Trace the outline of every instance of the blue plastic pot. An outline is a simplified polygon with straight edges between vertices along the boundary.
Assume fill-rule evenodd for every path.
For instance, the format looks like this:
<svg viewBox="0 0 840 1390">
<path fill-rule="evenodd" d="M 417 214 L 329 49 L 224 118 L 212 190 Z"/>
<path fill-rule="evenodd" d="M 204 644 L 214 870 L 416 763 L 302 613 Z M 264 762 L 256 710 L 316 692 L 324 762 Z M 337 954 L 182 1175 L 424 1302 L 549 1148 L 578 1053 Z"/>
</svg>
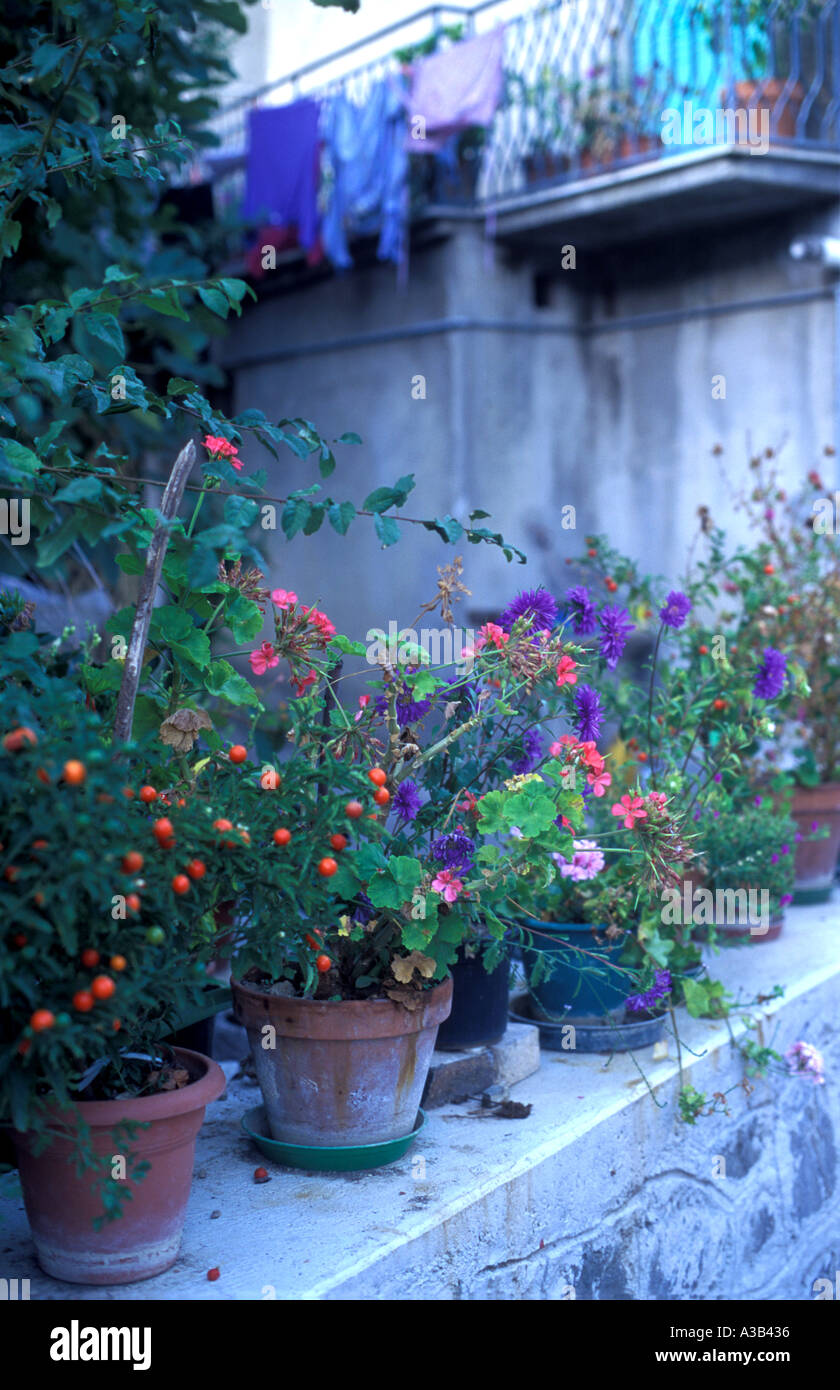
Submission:
<svg viewBox="0 0 840 1390">
<path fill-rule="evenodd" d="M 634 984 L 627 972 L 616 968 L 624 949 L 624 941 L 608 942 L 604 936 L 605 926 L 594 929 L 591 924 L 530 922 L 528 926 L 533 930 L 532 946 L 522 947 L 522 959 L 529 977 L 540 954 L 550 957 L 552 968 L 550 977 L 530 988 L 534 1012 L 552 1022 L 581 1019 L 602 1019 L 622 1011 L 627 996 L 634 992 Z M 587 952 L 586 956 L 581 955 L 580 948 Z M 601 939 L 596 941 L 595 930 Z"/>
</svg>

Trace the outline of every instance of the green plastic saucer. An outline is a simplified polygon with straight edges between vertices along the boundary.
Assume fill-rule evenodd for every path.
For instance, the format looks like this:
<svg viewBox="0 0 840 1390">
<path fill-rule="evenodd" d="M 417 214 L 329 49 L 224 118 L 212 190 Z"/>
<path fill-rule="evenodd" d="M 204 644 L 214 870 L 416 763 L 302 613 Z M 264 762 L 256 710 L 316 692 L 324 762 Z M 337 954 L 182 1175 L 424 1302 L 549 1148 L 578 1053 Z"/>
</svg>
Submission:
<svg viewBox="0 0 840 1390">
<path fill-rule="evenodd" d="M 322 1147 L 289 1143 L 275 1140 L 267 1135 L 268 1127 L 264 1107 L 256 1106 L 245 1113 L 241 1121 L 241 1129 L 267 1157 L 280 1164 L 315 1171 L 354 1171 L 382 1166 L 401 1158 L 420 1133 L 426 1122 L 426 1113 L 419 1108 L 413 1132 L 398 1139 L 363 1145 L 335 1146 Z"/>
</svg>

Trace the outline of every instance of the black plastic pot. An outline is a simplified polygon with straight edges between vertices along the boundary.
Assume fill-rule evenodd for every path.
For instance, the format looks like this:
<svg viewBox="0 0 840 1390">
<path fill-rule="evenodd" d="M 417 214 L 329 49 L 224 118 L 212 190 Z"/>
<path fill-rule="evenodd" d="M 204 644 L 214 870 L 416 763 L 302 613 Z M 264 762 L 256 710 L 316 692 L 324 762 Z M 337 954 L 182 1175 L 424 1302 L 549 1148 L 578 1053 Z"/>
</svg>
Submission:
<svg viewBox="0 0 840 1390">
<path fill-rule="evenodd" d="M 508 1014 L 510 963 L 507 953 L 494 971 L 487 973 L 483 963 L 483 952 L 481 947 L 473 958 L 467 958 L 460 948 L 457 960 L 451 969 L 454 985 L 452 1009 L 448 1018 L 439 1026 L 436 1048 L 445 1051 L 458 1051 L 474 1047 L 487 1046 L 499 1042 L 506 1031 Z"/>
</svg>

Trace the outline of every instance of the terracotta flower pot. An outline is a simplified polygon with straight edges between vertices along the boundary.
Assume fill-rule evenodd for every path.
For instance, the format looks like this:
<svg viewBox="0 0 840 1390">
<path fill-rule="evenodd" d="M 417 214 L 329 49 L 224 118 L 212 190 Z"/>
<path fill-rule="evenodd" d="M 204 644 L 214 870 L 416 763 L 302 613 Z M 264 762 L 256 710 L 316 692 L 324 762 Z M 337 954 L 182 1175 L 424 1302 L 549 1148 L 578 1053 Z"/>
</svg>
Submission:
<svg viewBox="0 0 840 1390">
<path fill-rule="evenodd" d="M 795 847 L 795 897 L 797 902 L 812 902 L 825 901 L 831 894 L 840 846 L 840 783 L 826 783 L 816 787 L 797 787 L 792 796 L 791 813 L 803 838 Z M 809 839 L 814 822 L 820 827 L 828 826 L 829 836 L 823 839 Z"/>
<path fill-rule="evenodd" d="M 31 1134 L 13 1131 L 26 1210 L 40 1266 L 49 1274 L 69 1282 L 96 1285 L 124 1284 L 151 1277 L 170 1267 L 177 1258 L 190 1190 L 196 1138 L 204 1117 L 205 1105 L 219 1097 L 227 1084 L 222 1069 L 208 1057 L 185 1049 L 175 1049 L 176 1058 L 194 1079 L 185 1088 L 143 1097 L 101 1102 L 80 1102 L 76 1108 L 89 1127 L 95 1153 L 110 1157 L 130 1148 L 132 1158 L 145 1159 L 151 1166 L 139 1184 L 126 1179 L 131 1195 L 120 1217 L 96 1230 L 92 1222 L 102 1211 L 101 1197 L 92 1189 L 90 1176 L 76 1175 L 72 1141 L 60 1137 L 36 1155 Z M 130 1141 L 113 1137 L 114 1126 L 128 1119 L 144 1124 Z"/>
<path fill-rule="evenodd" d="M 387 999 L 330 1002 L 268 994 L 253 985 L 232 980 L 235 1018 L 247 1029 L 271 1135 L 277 1141 L 314 1146 L 359 1145 L 386 1142 L 410 1134 L 415 1122 L 440 1024 L 450 1013 L 453 985 L 449 978 L 424 993 L 419 1008 L 412 1012 Z"/>
<path fill-rule="evenodd" d="M 759 111 L 768 110 L 772 114 L 780 99 L 786 84 L 784 80 L 777 78 L 770 78 L 762 81 L 747 80 L 734 83 L 734 108 L 748 111 L 752 109 Z M 796 82 L 780 110 L 773 135 L 793 139 L 796 135 L 796 124 L 805 94 L 803 87 Z M 721 107 L 726 108 L 728 103 L 726 91 L 721 91 Z"/>
</svg>

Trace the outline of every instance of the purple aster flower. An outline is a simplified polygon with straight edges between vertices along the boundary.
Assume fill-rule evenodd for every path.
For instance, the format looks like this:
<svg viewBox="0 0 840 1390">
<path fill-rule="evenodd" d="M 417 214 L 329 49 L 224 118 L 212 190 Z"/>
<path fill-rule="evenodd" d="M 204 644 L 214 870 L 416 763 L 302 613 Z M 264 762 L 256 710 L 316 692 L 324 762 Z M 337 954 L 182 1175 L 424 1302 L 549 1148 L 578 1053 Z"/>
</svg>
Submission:
<svg viewBox="0 0 840 1390">
<path fill-rule="evenodd" d="M 543 752 L 543 740 L 538 730 L 529 728 L 522 736 L 522 755 L 512 763 L 512 769 L 515 774 L 528 774 L 540 762 Z"/>
<path fill-rule="evenodd" d="M 615 605 L 602 608 L 598 621 L 601 629 L 600 652 L 609 670 L 614 671 L 622 654 L 628 637 L 635 627 L 629 620 L 629 615 L 625 609 Z"/>
<path fill-rule="evenodd" d="M 793 894 L 789 893 L 786 893 L 780 896 L 780 905 L 783 907 L 787 905 L 793 901 Z"/>
<path fill-rule="evenodd" d="M 722 780 L 722 773 L 719 772 L 714 774 L 714 778 L 713 779 L 716 783 L 720 783 Z"/>
<path fill-rule="evenodd" d="M 775 864 L 779 862 L 779 856 L 776 852 L 771 855 L 771 864 Z"/>
<path fill-rule="evenodd" d="M 801 832 L 797 831 L 794 837 L 796 843 L 800 843 L 803 838 Z"/>
<path fill-rule="evenodd" d="M 754 796 L 754 803 L 756 807 L 760 807 L 763 803 L 763 798 L 759 795 Z"/>
<path fill-rule="evenodd" d="M 580 686 L 575 693 L 575 706 L 578 717 L 577 736 L 582 741 L 596 741 L 600 732 L 603 716 L 600 700 L 596 691 L 588 686 Z"/>
<path fill-rule="evenodd" d="M 414 821 L 421 807 L 421 799 L 415 783 L 407 777 L 399 785 L 394 795 L 393 808 L 397 813 L 400 820 L 404 822 Z"/>
<path fill-rule="evenodd" d="M 520 592 L 505 608 L 499 618 L 499 624 L 504 630 L 509 632 L 517 619 L 527 615 L 532 620 L 526 632 L 531 633 L 545 629 L 551 630 L 556 622 L 558 607 L 555 599 L 542 585 L 535 590 Z"/>
<path fill-rule="evenodd" d="M 447 833 L 436 838 L 431 845 L 431 854 L 434 860 L 443 864 L 444 868 L 462 874 L 469 872 L 473 868 L 474 841 L 465 834 L 456 831 Z"/>
<path fill-rule="evenodd" d="M 626 999 L 626 1007 L 633 1012 L 646 1010 L 651 1008 L 662 998 L 670 992 L 672 984 L 670 971 L 666 970 L 656 970 L 654 985 L 647 992 L 631 996 Z"/>
<path fill-rule="evenodd" d="M 356 906 L 352 915 L 352 920 L 359 925 L 366 925 L 371 921 L 375 914 L 375 910 L 369 898 L 364 892 L 360 892 L 357 896 L 356 901 Z"/>
<path fill-rule="evenodd" d="M 596 630 L 597 622 L 595 605 L 585 585 L 579 585 L 567 590 L 565 597 L 569 608 L 574 633 L 580 635 L 590 634 Z"/>
<path fill-rule="evenodd" d="M 781 847 L 780 852 L 782 855 L 786 855 L 790 852 L 789 845 L 785 843 Z"/>
<path fill-rule="evenodd" d="M 432 698 L 425 698 L 415 699 L 411 687 L 403 681 L 397 693 L 395 703 L 395 710 L 397 721 L 401 728 L 417 722 L 431 709 L 434 702 Z M 383 694 L 376 699 L 376 708 L 379 715 L 384 716 L 387 710 L 387 697 Z M 405 668 L 412 675 L 418 668 Z"/>
<path fill-rule="evenodd" d="M 764 660 L 757 674 L 753 692 L 756 697 L 764 699 L 774 699 L 782 693 L 785 683 L 787 668 L 787 659 L 783 654 L 772 648 L 767 648 L 764 652 Z"/>
<path fill-rule="evenodd" d="M 672 591 L 668 594 L 665 604 L 658 614 L 665 625 L 674 629 L 678 629 L 682 627 L 692 606 L 691 602 L 685 594 L 680 591 Z"/>
</svg>

